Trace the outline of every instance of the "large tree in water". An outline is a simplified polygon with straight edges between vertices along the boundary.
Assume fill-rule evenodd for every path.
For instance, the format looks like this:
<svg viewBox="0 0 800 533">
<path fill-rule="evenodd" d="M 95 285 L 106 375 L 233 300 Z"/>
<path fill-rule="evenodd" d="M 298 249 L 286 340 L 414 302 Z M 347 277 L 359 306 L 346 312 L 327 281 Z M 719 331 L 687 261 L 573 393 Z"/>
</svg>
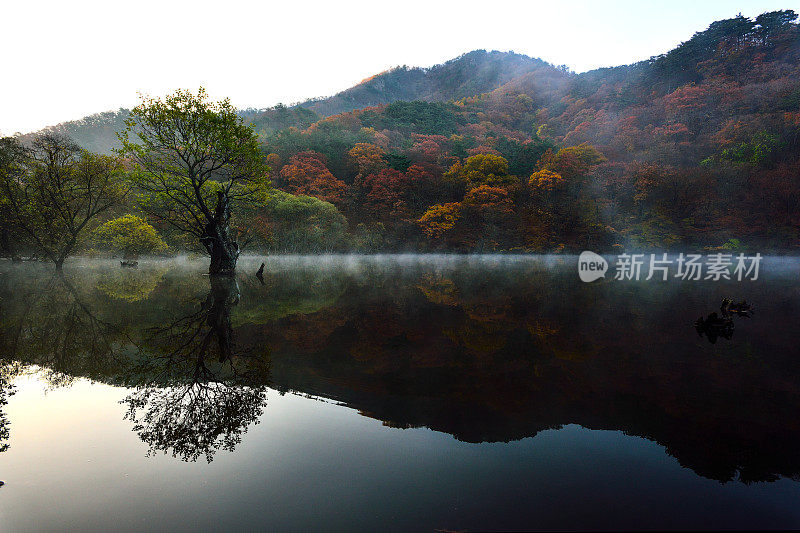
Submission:
<svg viewBox="0 0 800 533">
<path fill-rule="evenodd" d="M 122 146 L 121 153 L 136 163 L 135 182 L 143 194 L 142 208 L 152 216 L 197 237 L 211 258 L 209 274 L 230 274 L 234 272 L 240 249 L 230 229 L 231 203 L 252 196 L 257 189 L 266 183 L 266 169 L 257 142 L 257 137 L 251 126 L 245 124 L 227 99 L 220 102 L 210 102 L 202 87 L 197 94 L 180 90 L 162 99 L 143 97 L 141 104 L 132 111 L 125 130 L 119 135 Z"/>
</svg>

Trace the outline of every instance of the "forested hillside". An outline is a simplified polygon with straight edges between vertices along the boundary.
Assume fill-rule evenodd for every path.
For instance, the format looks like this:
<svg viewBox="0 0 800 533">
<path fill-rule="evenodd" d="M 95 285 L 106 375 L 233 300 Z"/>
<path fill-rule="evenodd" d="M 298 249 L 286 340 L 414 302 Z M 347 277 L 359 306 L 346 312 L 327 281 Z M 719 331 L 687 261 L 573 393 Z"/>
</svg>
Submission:
<svg viewBox="0 0 800 533">
<path fill-rule="evenodd" d="M 428 68 L 398 67 L 376 75 L 334 96 L 317 98 L 289 106 L 282 104 L 266 109 L 245 109 L 240 111 L 241 116 L 254 124 L 258 132 L 265 135 L 290 127 L 305 128 L 322 118 L 342 112 L 404 100 L 409 101 L 418 100 L 442 102 L 490 91 L 522 75 L 533 73 L 563 78 L 567 75 L 541 60 L 510 52 L 476 50 L 444 63 Z M 87 150 L 106 153 L 120 146 L 115 133 L 124 128 L 124 122 L 129 115 L 129 109 L 98 113 L 77 120 L 61 123 L 42 130 L 67 134 Z M 35 134 L 27 134 L 24 138 L 32 139 Z"/>
<path fill-rule="evenodd" d="M 636 64 L 573 74 L 519 54 L 476 51 L 430 69 L 400 68 L 381 74 L 331 98 L 242 114 L 254 123 L 275 191 L 262 206 L 234 216 L 250 247 L 290 251 L 355 250 L 550 251 L 592 249 L 746 249 L 762 251 L 797 251 L 800 239 L 800 34 L 794 11 L 778 11 L 750 19 L 741 16 L 717 22 L 668 53 Z M 104 151 L 109 145 L 105 141 L 125 113 L 103 114 L 58 127 L 92 150 Z"/>
<path fill-rule="evenodd" d="M 789 250 L 797 248 L 800 225 L 800 42 L 794 12 L 767 13 L 753 20 L 742 17 L 717 22 L 667 54 L 633 65 L 562 77 L 556 69 L 525 74 L 490 92 L 445 103 L 402 102 L 336 115 L 306 128 L 276 132 L 265 140 L 276 186 L 291 193 L 312 195 L 333 203 L 354 225 L 391 248 L 419 247 L 436 249 L 545 251 L 586 248 L 753 248 Z"/>
<path fill-rule="evenodd" d="M 323 117 L 367 107 L 391 103 L 397 101 L 409 101 L 418 100 L 436 102 L 458 99 L 490 91 L 525 74 L 532 73 L 552 75 L 553 67 L 539 59 L 534 59 L 521 54 L 492 51 L 476 50 L 429 69 L 400 67 L 376 75 L 332 97 L 312 100 L 302 103 L 297 106 L 313 111 Z"/>
</svg>

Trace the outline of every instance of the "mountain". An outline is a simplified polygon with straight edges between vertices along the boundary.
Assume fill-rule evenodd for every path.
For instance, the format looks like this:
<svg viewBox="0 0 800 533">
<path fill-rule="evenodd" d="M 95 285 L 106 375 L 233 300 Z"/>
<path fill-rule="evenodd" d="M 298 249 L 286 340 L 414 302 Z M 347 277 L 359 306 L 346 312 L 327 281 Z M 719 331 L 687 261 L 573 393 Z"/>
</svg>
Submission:
<svg viewBox="0 0 800 533">
<path fill-rule="evenodd" d="M 417 100 L 433 102 L 456 100 L 490 91 L 520 76 L 532 73 L 544 73 L 550 77 L 561 72 L 542 60 L 511 52 L 476 50 L 430 68 L 399 67 L 373 76 L 350 88 L 331 97 L 306 101 L 298 106 L 313 111 L 321 117 L 333 115 L 348 111 L 387 104 L 397 101 L 412 101 Z"/>
<path fill-rule="evenodd" d="M 334 96 L 314 99 L 289 107 L 280 104 L 269 109 L 247 109 L 240 111 L 243 118 L 252 121 L 263 136 L 291 127 L 303 129 L 323 118 L 344 112 L 396 102 L 418 100 L 432 102 L 447 102 L 491 91 L 521 76 L 540 76 L 544 78 L 561 80 L 566 79 L 567 74 L 541 60 L 510 52 L 476 50 L 430 68 L 400 67 L 378 74 Z M 130 111 L 122 108 L 116 111 L 108 111 L 48 127 L 43 130 L 61 132 L 71 137 L 83 147 L 94 152 L 107 153 L 118 145 L 115 133 L 123 128 Z M 31 138 L 40 132 L 23 135 L 24 139 Z"/>
<path fill-rule="evenodd" d="M 549 68 L 522 74 L 492 90 L 448 102 L 403 101 L 334 115 L 302 131 L 284 131 L 264 139 L 276 171 L 274 185 L 291 193 L 322 197 L 336 204 L 351 225 L 369 225 L 390 250 L 545 251 L 603 249 L 787 252 L 800 250 L 800 27 L 792 10 L 718 21 L 667 53 L 633 64 L 571 75 Z"/>
</svg>

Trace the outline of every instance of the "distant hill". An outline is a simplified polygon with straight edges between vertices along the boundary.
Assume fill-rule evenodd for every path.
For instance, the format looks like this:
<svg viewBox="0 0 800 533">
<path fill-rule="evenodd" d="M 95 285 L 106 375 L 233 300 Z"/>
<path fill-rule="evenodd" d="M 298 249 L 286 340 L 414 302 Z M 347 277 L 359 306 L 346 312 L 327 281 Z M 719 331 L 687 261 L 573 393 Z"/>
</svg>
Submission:
<svg viewBox="0 0 800 533">
<path fill-rule="evenodd" d="M 109 154 L 114 148 L 120 147 L 116 134 L 125 128 L 125 122 L 130 114 L 130 109 L 121 108 L 116 111 L 107 111 L 87 116 L 77 120 L 63 122 L 53 126 L 49 126 L 38 131 L 20 136 L 24 142 L 43 132 L 56 132 L 64 134 L 76 141 L 83 148 L 93 152 Z M 278 118 L 272 120 L 272 115 L 279 116 L 277 112 L 273 110 L 266 111 L 249 109 L 239 112 L 243 117 L 252 119 L 257 116 L 263 116 L 264 125 L 273 124 L 279 126 L 282 121 Z M 274 131 L 274 127 L 266 130 L 266 132 Z M 298 124 L 290 123 L 284 127 Z"/>
<path fill-rule="evenodd" d="M 568 75 L 542 60 L 511 52 L 476 50 L 430 68 L 398 67 L 376 75 L 355 86 L 330 97 L 314 99 L 289 107 L 281 105 L 266 109 L 248 109 L 240 111 L 243 117 L 252 121 L 263 136 L 291 127 L 304 129 L 320 119 L 344 112 L 401 101 L 446 102 L 491 91 L 521 76 L 565 80 Z M 116 111 L 108 111 L 48 127 L 41 131 L 57 131 L 68 135 L 86 149 L 101 153 L 107 153 L 117 146 L 116 132 L 122 129 L 130 111 L 122 108 Z M 29 139 L 39 131 L 22 137 Z"/>
<path fill-rule="evenodd" d="M 22 135 L 23 142 L 29 140 L 41 133 L 49 131 L 65 134 L 73 139 L 83 148 L 93 152 L 102 153 L 110 153 L 113 148 L 119 146 L 115 133 L 125 128 L 124 122 L 129 116 L 129 109 L 120 108 L 116 111 L 108 111 L 94 114 L 77 120 L 60 123 L 56 125 L 47 127 L 39 131 Z"/>
<path fill-rule="evenodd" d="M 301 103 L 299 107 L 311 110 L 323 117 L 363 108 L 387 104 L 397 101 L 415 101 L 442 102 L 472 96 L 493 90 L 518 77 L 535 72 L 545 73 L 549 76 L 559 72 L 556 68 L 542 60 L 511 52 L 476 50 L 430 68 L 399 67 L 376 75 L 354 86 L 331 97 L 311 100 Z"/>
</svg>

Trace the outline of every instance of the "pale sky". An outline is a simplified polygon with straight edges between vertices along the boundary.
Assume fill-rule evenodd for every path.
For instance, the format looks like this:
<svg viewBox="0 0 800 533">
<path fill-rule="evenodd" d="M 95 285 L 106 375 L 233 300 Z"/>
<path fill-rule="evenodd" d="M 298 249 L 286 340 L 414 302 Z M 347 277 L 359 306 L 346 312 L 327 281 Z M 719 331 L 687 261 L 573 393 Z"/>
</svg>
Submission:
<svg viewBox="0 0 800 533">
<path fill-rule="evenodd" d="M 631 0 L 463 1 L 407 0 L 391 2 L 337 0 L 268 2 L 184 0 L 71 0 L 3 0 L 0 16 L 0 48 L 3 52 L 0 83 L 0 133 L 26 132 L 98 112 L 137 105 L 139 92 L 159 97 L 179 88 L 205 87 L 214 99 L 230 97 L 234 106 L 260 108 L 334 94 L 376 73 L 398 65 L 430 66 L 475 49 L 514 51 L 567 66 L 576 72 L 629 63 L 665 52 L 715 20 L 781 9 L 800 11 L 800 0 L 703 0 L 639 1 Z"/>
</svg>

